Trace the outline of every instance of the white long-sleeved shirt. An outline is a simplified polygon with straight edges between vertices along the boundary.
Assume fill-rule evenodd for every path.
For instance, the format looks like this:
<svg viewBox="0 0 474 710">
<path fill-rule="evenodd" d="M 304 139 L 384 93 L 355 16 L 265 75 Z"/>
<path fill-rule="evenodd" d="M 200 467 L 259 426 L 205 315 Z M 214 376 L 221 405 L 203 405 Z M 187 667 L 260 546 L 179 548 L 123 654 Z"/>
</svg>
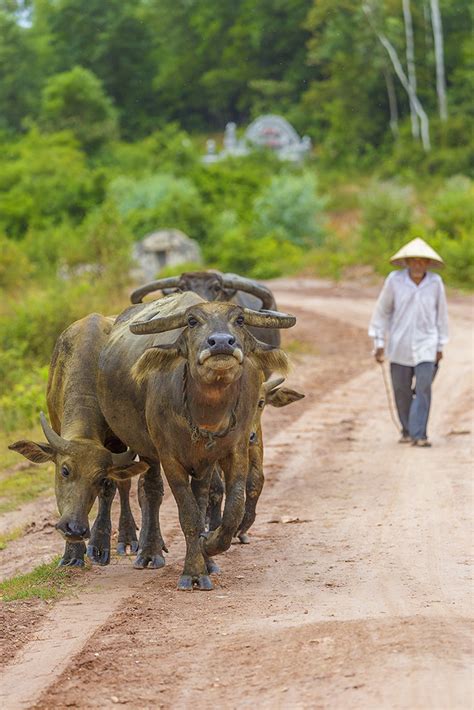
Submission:
<svg viewBox="0 0 474 710">
<path fill-rule="evenodd" d="M 422 362 L 435 362 L 437 351 L 442 351 L 443 347 L 448 341 L 448 324 L 447 307 L 443 281 L 439 275 L 428 271 L 418 287 L 409 276 L 408 268 L 403 270 L 391 272 L 385 282 L 374 311 L 369 328 L 369 334 L 374 340 L 375 348 L 384 348 L 386 333 L 389 339 L 387 354 L 389 361 L 395 363 L 412 367 Z"/>
</svg>

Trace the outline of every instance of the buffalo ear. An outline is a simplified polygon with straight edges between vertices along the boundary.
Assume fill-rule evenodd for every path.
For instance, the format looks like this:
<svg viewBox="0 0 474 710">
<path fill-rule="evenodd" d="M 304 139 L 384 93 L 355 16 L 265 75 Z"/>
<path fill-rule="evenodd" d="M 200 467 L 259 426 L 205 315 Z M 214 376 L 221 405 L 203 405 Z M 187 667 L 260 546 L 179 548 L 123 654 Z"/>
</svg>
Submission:
<svg viewBox="0 0 474 710">
<path fill-rule="evenodd" d="M 267 372 L 277 372 L 287 376 L 290 366 L 288 358 L 284 351 L 278 348 L 266 349 L 256 348 L 249 356 L 251 360 L 258 369 Z"/>
<path fill-rule="evenodd" d="M 140 386 L 148 375 L 155 370 L 159 370 L 162 372 L 166 372 L 172 369 L 177 363 L 180 357 L 186 357 L 186 353 L 184 340 L 181 336 L 172 344 L 157 345 L 153 346 L 145 351 L 133 366 L 132 371 L 132 376 Z"/>
<path fill-rule="evenodd" d="M 45 463 L 55 460 L 56 453 L 52 447 L 47 443 L 36 443 L 32 441 L 20 440 L 8 446 L 9 449 L 19 453 L 29 460 L 35 463 Z"/>
<path fill-rule="evenodd" d="M 294 390 L 286 388 L 280 388 L 269 392 L 266 396 L 266 403 L 272 406 L 277 407 L 283 407 L 288 405 L 305 397 L 305 395 Z"/>
<path fill-rule="evenodd" d="M 124 481 L 132 478 L 135 476 L 143 474 L 147 472 L 149 468 L 149 464 L 145 462 L 141 461 L 139 462 L 134 462 L 128 465 L 112 466 L 107 469 L 107 477 L 116 481 Z"/>
</svg>

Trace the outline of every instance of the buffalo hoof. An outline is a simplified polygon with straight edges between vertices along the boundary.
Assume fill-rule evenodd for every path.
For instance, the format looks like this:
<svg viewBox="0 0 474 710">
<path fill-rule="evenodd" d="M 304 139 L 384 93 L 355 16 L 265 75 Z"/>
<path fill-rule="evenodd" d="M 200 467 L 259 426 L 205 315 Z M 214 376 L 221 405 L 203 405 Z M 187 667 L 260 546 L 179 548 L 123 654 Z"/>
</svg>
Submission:
<svg viewBox="0 0 474 710">
<path fill-rule="evenodd" d="M 116 550 L 118 555 L 126 555 L 128 545 L 130 548 L 130 554 L 136 554 L 139 548 L 138 541 L 133 541 L 128 543 L 126 542 L 118 542 Z"/>
<path fill-rule="evenodd" d="M 58 567 L 84 567 L 85 563 L 83 559 L 81 558 L 70 558 L 62 557 L 58 563 Z"/>
<path fill-rule="evenodd" d="M 222 571 L 221 570 L 219 566 L 212 558 L 208 558 L 206 565 L 208 574 L 218 574 Z"/>
<path fill-rule="evenodd" d="M 107 566 L 110 562 L 110 549 L 101 549 L 93 545 L 87 545 L 87 555 L 91 561 L 95 564 L 102 566 Z"/>
<path fill-rule="evenodd" d="M 144 569 L 148 567 L 148 566 L 153 569 L 159 569 L 165 566 L 165 560 L 163 556 L 159 555 L 147 556 L 148 555 L 139 554 L 136 559 L 134 563 L 134 568 L 139 569 Z"/>
<path fill-rule="evenodd" d="M 178 582 L 177 589 L 180 591 L 192 591 L 193 589 L 193 579 L 191 575 L 183 575 L 185 574 L 181 575 Z"/>
<path fill-rule="evenodd" d="M 241 544 L 250 544 L 251 541 L 249 535 L 246 533 L 241 533 L 237 535 L 237 536 Z"/>
<path fill-rule="evenodd" d="M 200 575 L 198 579 L 198 582 L 197 586 L 199 590 L 204 591 L 209 591 L 213 590 L 213 585 L 209 576 L 205 575 Z"/>
</svg>

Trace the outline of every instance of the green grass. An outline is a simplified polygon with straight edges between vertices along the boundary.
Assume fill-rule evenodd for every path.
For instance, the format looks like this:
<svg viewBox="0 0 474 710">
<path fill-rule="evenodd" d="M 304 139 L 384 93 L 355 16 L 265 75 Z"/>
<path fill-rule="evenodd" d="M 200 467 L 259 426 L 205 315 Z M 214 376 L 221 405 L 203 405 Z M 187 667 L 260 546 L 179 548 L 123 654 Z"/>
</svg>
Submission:
<svg viewBox="0 0 474 710">
<path fill-rule="evenodd" d="M 11 473 L 0 480 L 0 514 L 14 510 L 22 505 L 35 499 L 44 494 L 49 493 L 53 494 L 54 490 L 54 475 L 51 466 L 33 466 L 28 469 Z"/>
<path fill-rule="evenodd" d="M 72 586 L 74 579 L 74 571 L 56 567 L 60 558 L 58 557 L 51 562 L 39 566 L 29 573 L 17 576 L 0 583 L 0 598 L 4 601 L 10 601 L 30 599 L 39 599 L 46 600 L 56 598 L 65 592 Z"/>
<path fill-rule="evenodd" d="M 17 539 L 22 536 L 24 529 L 22 525 L 4 534 L 0 534 L 0 551 L 5 549 L 8 543 L 13 541 Z"/>
<path fill-rule="evenodd" d="M 290 354 L 298 355 L 317 354 L 317 349 L 309 343 L 297 339 L 293 339 L 282 345 L 285 351 Z"/>
</svg>

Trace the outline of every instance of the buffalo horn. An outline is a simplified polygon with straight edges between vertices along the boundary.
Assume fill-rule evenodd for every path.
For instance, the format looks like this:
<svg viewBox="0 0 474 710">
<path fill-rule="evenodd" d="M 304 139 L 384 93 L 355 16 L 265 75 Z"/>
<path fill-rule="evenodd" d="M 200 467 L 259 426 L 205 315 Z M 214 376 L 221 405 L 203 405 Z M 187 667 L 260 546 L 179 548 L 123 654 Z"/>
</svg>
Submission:
<svg viewBox="0 0 474 710">
<path fill-rule="evenodd" d="M 70 452 L 71 447 L 71 443 L 67 440 L 63 438 L 54 431 L 48 422 L 43 412 L 40 412 L 40 418 L 41 426 L 43 430 L 45 436 L 48 442 L 53 448 L 57 452 L 61 454 L 66 454 Z"/>
<path fill-rule="evenodd" d="M 263 383 L 263 388 L 266 393 L 269 393 L 278 387 L 285 381 L 285 377 L 279 377 L 281 378 L 277 378 L 270 380 L 269 380 Z"/>
<path fill-rule="evenodd" d="M 114 466 L 126 466 L 132 463 L 136 457 L 136 453 L 128 449 L 127 451 L 120 453 L 112 453 L 112 460 Z"/>
<path fill-rule="evenodd" d="M 295 317 L 291 315 L 275 311 L 265 310 L 257 311 L 245 308 L 243 310 L 246 325 L 261 328 L 274 328 L 278 329 L 285 328 L 289 328 L 295 325 L 296 321 Z"/>
<path fill-rule="evenodd" d="M 130 331 L 135 334 L 150 334 L 161 333 L 176 329 L 185 327 L 187 323 L 185 310 L 177 313 L 161 317 L 156 317 L 148 321 L 143 321 L 130 324 Z"/>
<path fill-rule="evenodd" d="M 273 296 L 270 291 L 266 287 L 246 279 L 236 276 L 223 275 L 222 280 L 223 288 L 238 290 L 242 292 L 248 293 L 258 298 L 262 301 L 262 309 L 270 309 L 274 304 Z"/>
<path fill-rule="evenodd" d="M 132 292 L 130 298 L 132 304 L 138 304 L 142 302 L 144 296 L 155 291 L 171 288 L 178 288 L 180 279 L 180 276 L 174 276 L 153 281 L 140 287 Z"/>
</svg>

